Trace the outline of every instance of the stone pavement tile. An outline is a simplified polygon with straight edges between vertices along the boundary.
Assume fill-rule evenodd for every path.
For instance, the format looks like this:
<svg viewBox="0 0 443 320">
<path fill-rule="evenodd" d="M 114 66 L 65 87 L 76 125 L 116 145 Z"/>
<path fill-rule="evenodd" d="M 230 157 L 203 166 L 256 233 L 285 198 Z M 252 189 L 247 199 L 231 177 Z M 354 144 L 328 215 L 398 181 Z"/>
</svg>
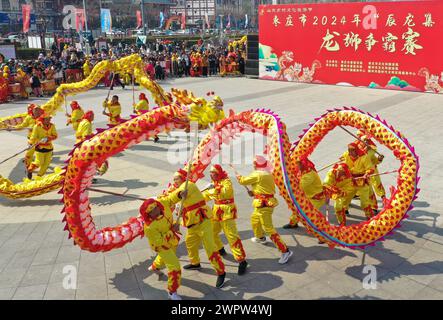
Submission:
<svg viewBox="0 0 443 320">
<path fill-rule="evenodd" d="M 336 290 L 332 288 L 323 280 L 317 280 L 302 287 L 298 289 L 296 293 L 299 298 L 304 300 L 321 299 L 347 299 L 343 294 Z"/>
<path fill-rule="evenodd" d="M 359 291 L 363 288 L 362 285 L 362 281 L 346 274 L 344 271 L 338 271 L 327 275 L 323 278 L 321 280 L 327 283 L 330 287 L 339 292 L 345 296 L 351 295 Z"/>
<path fill-rule="evenodd" d="M 108 297 L 106 279 L 104 275 L 103 276 L 93 277 L 86 277 L 80 278 L 77 285 L 76 298 L 78 300 L 97 300 L 107 299 Z"/>
<path fill-rule="evenodd" d="M 30 266 L 37 251 L 36 249 L 31 249 L 33 250 L 21 250 L 16 252 L 16 253 L 7 266 L 6 269 L 23 268 L 27 268 Z"/>
<path fill-rule="evenodd" d="M 97 262 L 85 261 L 80 260 L 79 265 L 78 274 L 79 278 L 84 276 L 89 277 L 96 276 L 100 276 L 105 274 L 105 268 L 104 264 L 103 257 L 101 257 L 101 262 L 99 259 Z"/>
<path fill-rule="evenodd" d="M 38 266 L 31 266 L 23 278 L 20 284 L 20 286 L 27 286 L 44 285 L 48 284 L 50 277 L 52 273 L 52 265 L 40 265 Z"/>
<path fill-rule="evenodd" d="M 428 286 L 441 292 L 443 292 L 443 275 L 441 272 L 439 275 L 430 282 Z"/>
<path fill-rule="evenodd" d="M 67 289 L 63 288 L 62 283 L 52 283 L 47 286 L 44 297 L 42 298 L 45 300 L 74 300 L 75 298 L 76 290 L 74 289 Z"/>
<path fill-rule="evenodd" d="M 60 245 L 55 245 L 57 246 L 52 246 L 42 247 L 38 250 L 36 255 L 35 255 L 33 260 L 31 266 L 44 265 L 51 264 L 55 263 L 57 257 L 60 249 Z"/>
<path fill-rule="evenodd" d="M 139 288 L 134 290 L 132 290 L 125 292 L 109 292 L 108 299 L 111 300 L 143 300 L 143 296 Z"/>
<path fill-rule="evenodd" d="M 75 246 L 62 246 L 56 259 L 56 264 L 64 263 L 68 263 L 72 262 L 79 261 L 80 257 L 80 253 L 81 251 L 79 247 Z"/>
<path fill-rule="evenodd" d="M 53 266 L 53 268 L 49 281 L 50 284 L 57 283 L 62 283 L 66 276 L 70 275 L 72 274 L 67 271 L 70 271 L 73 266 L 78 272 L 79 262 L 80 261 L 76 261 L 74 262 L 55 264 Z M 67 273 L 63 273 L 64 270 Z"/>
<path fill-rule="evenodd" d="M 127 252 L 121 254 L 109 256 L 105 256 L 105 263 L 106 273 L 110 272 L 121 271 L 121 270 L 131 268 L 132 264 L 131 261 Z"/>
<path fill-rule="evenodd" d="M 300 298 L 297 294 L 296 291 L 292 291 L 290 292 L 286 292 L 282 294 L 276 294 L 273 298 L 273 299 L 278 300 L 300 300 Z"/>
<path fill-rule="evenodd" d="M 350 250 L 335 248 L 331 250 L 327 247 L 322 250 L 317 252 L 310 257 L 310 259 L 315 259 L 319 261 L 322 261 L 330 265 L 339 270 L 343 270 L 347 266 L 357 261 L 360 262 L 362 257 L 362 253 L 355 250 L 352 251 Z"/>
<path fill-rule="evenodd" d="M 350 297 L 351 299 L 366 300 L 398 300 L 403 299 L 394 293 L 390 292 L 389 292 L 378 287 L 375 289 L 363 289 L 358 292 Z"/>
<path fill-rule="evenodd" d="M 63 240 L 65 236 L 63 233 L 59 232 L 54 232 L 50 231 L 46 236 L 43 241 L 44 246 L 52 247 L 53 246 L 57 246 L 55 245 L 61 246 L 63 242 Z"/>
<path fill-rule="evenodd" d="M 17 287 L 20 283 L 27 271 L 27 268 L 14 268 L 12 269 L 4 269 L 0 274 L 0 288 L 2 288 Z"/>
<path fill-rule="evenodd" d="M 343 271 L 345 274 L 361 282 L 362 282 L 364 278 L 368 275 L 368 273 L 365 269 L 365 267 L 369 266 L 369 264 L 362 265 L 361 263 L 355 263 L 357 264 L 352 264 L 346 267 Z M 375 265 L 377 279 L 381 279 L 382 277 L 390 272 L 391 271 L 382 267 L 376 266 Z"/>
<path fill-rule="evenodd" d="M 428 267 L 426 263 L 418 264 L 412 264 L 408 261 L 407 261 L 401 265 L 393 270 L 397 273 L 408 278 L 425 285 L 429 285 L 432 281 L 443 274 L 443 268 L 442 271 L 438 271 L 432 268 Z"/>
<path fill-rule="evenodd" d="M 439 291 L 429 287 L 425 287 L 425 288 L 418 292 L 413 298 L 413 299 L 422 300 L 443 300 L 443 292 L 441 291 Z"/>
<path fill-rule="evenodd" d="M 312 260 L 310 259 L 305 262 L 307 263 L 306 272 L 307 273 L 314 278 L 318 279 L 322 279 L 325 276 L 329 274 L 333 273 L 337 271 L 337 269 L 322 261 Z M 300 265 L 304 262 L 299 262 Z"/>
<path fill-rule="evenodd" d="M 411 256 L 408 260 L 411 264 L 425 264 L 429 267 L 437 270 L 438 271 L 442 272 L 443 268 L 443 254 L 441 251 L 440 253 L 433 251 L 425 249 L 419 249 L 415 254 Z"/>
<path fill-rule="evenodd" d="M 387 269 L 392 270 L 397 267 L 405 261 L 405 258 L 399 255 L 390 253 L 383 249 L 378 250 L 373 250 L 368 254 L 366 255 L 364 263 L 367 265 L 373 265 Z"/>
<path fill-rule="evenodd" d="M 123 271 L 107 273 L 107 283 L 109 295 L 113 291 L 121 291 L 125 292 L 130 290 L 139 289 L 139 284 L 132 268 L 124 269 Z"/>
<path fill-rule="evenodd" d="M 14 249 L 2 249 L 4 248 L 0 249 L 1 254 L 0 255 L 0 272 L 9 264 L 11 260 L 14 256 L 16 252 Z"/>
<path fill-rule="evenodd" d="M 10 288 L 0 288 L 0 300 L 10 300 L 13 296 L 17 288 L 16 287 L 12 287 Z"/>
<path fill-rule="evenodd" d="M 394 272 L 390 272 L 377 279 L 377 287 L 394 295 L 398 296 L 403 299 L 410 299 L 414 297 L 418 292 L 426 287 L 426 286 L 415 281 L 411 280 L 406 277 L 403 277 L 398 274 Z"/>
<path fill-rule="evenodd" d="M 160 283 L 154 287 L 148 284 L 145 283 L 139 287 L 142 294 L 144 300 L 165 300 L 168 298 L 165 281 L 159 282 L 161 281 L 157 281 Z"/>
<path fill-rule="evenodd" d="M 434 251 L 439 253 L 443 252 L 443 237 L 440 237 L 436 235 L 437 236 L 432 236 L 431 239 L 430 239 L 424 243 L 423 248 L 429 250 Z"/>
<path fill-rule="evenodd" d="M 300 269 L 297 270 L 297 264 L 293 267 L 289 267 L 285 269 L 278 273 L 282 277 L 283 281 L 283 285 L 290 290 L 296 292 L 302 287 L 313 282 L 317 280 L 317 278 L 315 278 Z M 260 278 L 256 279 L 260 281 Z"/>
<path fill-rule="evenodd" d="M 42 300 L 46 289 L 46 285 L 34 285 L 36 286 L 31 286 L 21 287 L 17 288 L 17 289 L 12 299 L 15 300 Z"/>
</svg>

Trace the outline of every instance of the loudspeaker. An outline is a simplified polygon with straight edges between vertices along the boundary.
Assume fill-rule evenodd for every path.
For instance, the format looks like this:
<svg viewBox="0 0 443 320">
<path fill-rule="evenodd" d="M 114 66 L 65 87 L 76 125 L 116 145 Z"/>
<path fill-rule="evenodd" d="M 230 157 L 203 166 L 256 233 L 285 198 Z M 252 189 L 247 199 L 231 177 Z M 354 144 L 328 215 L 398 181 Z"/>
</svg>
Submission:
<svg viewBox="0 0 443 320">
<path fill-rule="evenodd" d="M 258 77 L 259 73 L 259 59 L 258 61 L 259 53 L 259 39 L 258 34 L 249 34 L 247 37 L 247 53 L 246 51 L 247 57 L 245 65 L 245 74 L 250 76 L 257 77 Z"/>
</svg>

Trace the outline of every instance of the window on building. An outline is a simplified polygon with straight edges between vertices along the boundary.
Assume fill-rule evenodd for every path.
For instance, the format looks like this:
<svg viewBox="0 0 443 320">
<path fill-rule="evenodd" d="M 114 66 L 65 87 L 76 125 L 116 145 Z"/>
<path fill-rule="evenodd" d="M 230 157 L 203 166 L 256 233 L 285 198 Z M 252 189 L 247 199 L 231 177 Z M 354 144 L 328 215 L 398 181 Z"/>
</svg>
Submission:
<svg viewBox="0 0 443 320">
<path fill-rule="evenodd" d="M 5 11 L 10 11 L 11 9 L 9 0 L 2 0 L 2 9 Z"/>
</svg>

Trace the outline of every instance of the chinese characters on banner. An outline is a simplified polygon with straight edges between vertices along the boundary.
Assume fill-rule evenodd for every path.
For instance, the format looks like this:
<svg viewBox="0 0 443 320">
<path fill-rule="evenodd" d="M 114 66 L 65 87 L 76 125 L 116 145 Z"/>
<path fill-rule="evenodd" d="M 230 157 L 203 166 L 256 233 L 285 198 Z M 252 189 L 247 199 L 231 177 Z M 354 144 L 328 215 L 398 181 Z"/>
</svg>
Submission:
<svg viewBox="0 0 443 320">
<path fill-rule="evenodd" d="M 274 5 L 264 5 L 259 7 L 260 43 L 259 53 L 260 65 L 260 78 L 275 80 L 335 84 L 415 91 L 424 91 L 443 93 L 443 60 L 441 56 L 443 45 L 441 38 L 443 31 L 443 1 L 407 1 L 394 3 L 387 2 Z"/>
<path fill-rule="evenodd" d="M 112 19 L 110 9 L 103 9 L 102 7 L 101 12 L 101 29 L 103 33 L 108 33 L 112 31 Z"/>
<path fill-rule="evenodd" d="M 85 22 L 86 22 L 85 13 L 84 9 L 80 9 L 76 8 L 76 21 L 75 19 L 76 25 L 76 30 L 77 32 L 82 31 L 84 30 Z"/>
</svg>

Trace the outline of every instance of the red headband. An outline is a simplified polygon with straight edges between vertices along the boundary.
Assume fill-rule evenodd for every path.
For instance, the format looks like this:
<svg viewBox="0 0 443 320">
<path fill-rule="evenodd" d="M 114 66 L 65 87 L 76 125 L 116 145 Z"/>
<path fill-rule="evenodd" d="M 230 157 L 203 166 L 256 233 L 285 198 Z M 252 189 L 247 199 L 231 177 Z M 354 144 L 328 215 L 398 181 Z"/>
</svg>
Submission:
<svg viewBox="0 0 443 320">
<path fill-rule="evenodd" d="M 92 118 L 94 115 L 93 111 L 90 110 L 88 111 L 84 114 L 83 119 L 85 119 L 89 121 L 92 121 Z"/>
<path fill-rule="evenodd" d="M 152 205 L 155 204 L 156 207 L 159 207 L 162 212 L 164 212 L 164 208 L 162 204 L 155 199 L 153 198 L 151 198 L 144 201 L 139 211 L 143 219 L 146 223 L 149 223 L 151 220 L 148 213 L 153 209 Z"/>
<path fill-rule="evenodd" d="M 179 169 L 175 174 L 176 176 L 180 176 L 183 180 L 186 180 L 187 176 L 187 172 L 185 170 L 181 169 Z"/>
<path fill-rule="evenodd" d="M 148 101 L 148 100 L 145 94 L 144 93 L 140 93 L 139 98 L 140 100 L 144 100 Z"/>
<path fill-rule="evenodd" d="M 219 181 L 227 178 L 228 176 L 227 172 L 222 169 L 222 167 L 218 164 L 212 165 L 211 172 L 215 172 L 217 175 L 217 180 L 215 181 Z"/>
<path fill-rule="evenodd" d="M 266 168 L 268 165 L 268 163 L 265 157 L 261 156 L 256 156 L 254 160 L 254 165 L 258 168 Z"/>
<path fill-rule="evenodd" d="M 353 142 L 349 144 L 348 145 L 348 149 L 351 148 L 355 149 L 357 153 L 358 156 L 363 156 L 365 154 L 364 150 L 362 150 L 359 146 L 357 142 Z"/>
<path fill-rule="evenodd" d="M 345 173 L 345 177 L 348 178 L 352 178 L 352 175 L 347 164 L 345 163 L 337 163 L 339 164 L 335 164 L 333 168 L 333 172 L 334 170 L 336 174 L 338 172 L 336 171 L 343 170 Z M 337 178 L 337 175 L 336 176 Z"/>
<path fill-rule="evenodd" d="M 80 106 L 77 101 L 72 101 L 70 105 L 73 110 L 79 109 L 80 107 Z"/>
</svg>

